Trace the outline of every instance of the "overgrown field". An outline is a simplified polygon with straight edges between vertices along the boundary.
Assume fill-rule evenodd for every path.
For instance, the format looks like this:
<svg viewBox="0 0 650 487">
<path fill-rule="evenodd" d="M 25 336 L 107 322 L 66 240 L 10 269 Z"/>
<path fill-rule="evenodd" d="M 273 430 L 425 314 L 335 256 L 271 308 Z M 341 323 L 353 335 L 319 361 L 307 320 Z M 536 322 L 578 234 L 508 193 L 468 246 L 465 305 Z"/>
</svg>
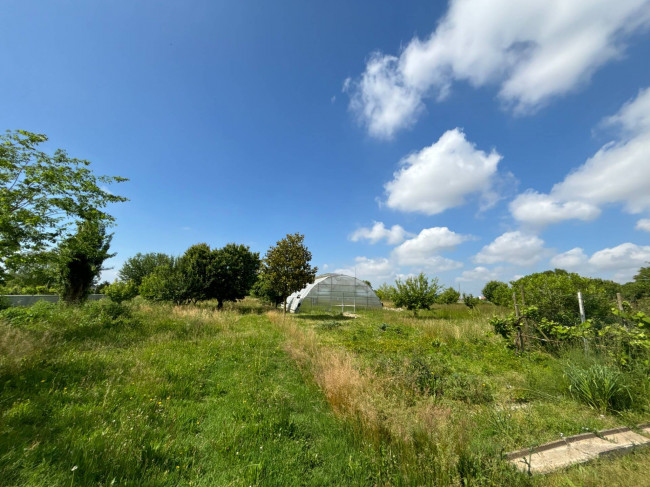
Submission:
<svg viewBox="0 0 650 487">
<path fill-rule="evenodd" d="M 650 464 L 650 451 L 640 451 L 624 458 L 610 459 L 544 477 L 530 477 L 516 472 L 500 458 L 503 452 L 528 447 L 573 434 L 620 425 L 633 426 L 650 418 L 650 386 L 647 363 L 621 370 L 604 353 L 568 347 L 554 352 L 530 351 L 520 355 L 487 324 L 495 307 L 440 306 L 418 315 L 386 310 L 358 313 L 357 317 L 326 314 L 283 315 L 247 300 L 225 311 L 217 311 L 210 305 L 178 307 L 105 301 L 74 307 L 40 304 L 0 311 L 0 482 L 4 485 L 529 485 L 645 485 Z M 590 372 L 600 367 L 617 386 L 604 391 L 618 401 L 591 404 L 576 392 L 575 374 Z"/>
</svg>

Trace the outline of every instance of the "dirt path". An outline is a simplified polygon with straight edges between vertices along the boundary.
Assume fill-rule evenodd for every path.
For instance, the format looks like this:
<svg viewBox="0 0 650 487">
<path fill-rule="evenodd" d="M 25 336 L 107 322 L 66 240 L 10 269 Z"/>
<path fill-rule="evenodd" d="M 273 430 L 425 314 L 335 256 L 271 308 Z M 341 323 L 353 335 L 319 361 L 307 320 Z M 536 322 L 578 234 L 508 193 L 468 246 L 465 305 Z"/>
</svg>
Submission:
<svg viewBox="0 0 650 487">
<path fill-rule="evenodd" d="M 588 433 L 572 436 L 531 449 L 520 450 L 507 454 L 508 460 L 523 471 L 533 473 L 546 473 L 572 465 L 589 461 L 604 455 L 624 452 L 640 446 L 650 444 L 650 423 L 638 427 L 639 433 L 625 427 L 617 428 L 596 433 Z"/>
</svg>

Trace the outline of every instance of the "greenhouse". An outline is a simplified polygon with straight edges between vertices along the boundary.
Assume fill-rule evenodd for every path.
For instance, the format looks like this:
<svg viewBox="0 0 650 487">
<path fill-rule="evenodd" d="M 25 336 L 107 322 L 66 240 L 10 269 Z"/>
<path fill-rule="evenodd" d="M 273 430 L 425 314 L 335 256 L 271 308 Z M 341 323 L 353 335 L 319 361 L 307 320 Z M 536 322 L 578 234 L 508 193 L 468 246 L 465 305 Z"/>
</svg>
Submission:
<svg viewBox="0 0 650 487">
<path fill-rule="evenodd" d="M 287 298 L 287 310 L 293 313 L 306 310 L 317 309 L 326 311 L 353 312 L 359 309 L 376 308 L 382 308 L 382 303 L 368 284 L 354 277 L 341 274 L 326 274 L 316 277 L 315 281 Z"/>
</svg>

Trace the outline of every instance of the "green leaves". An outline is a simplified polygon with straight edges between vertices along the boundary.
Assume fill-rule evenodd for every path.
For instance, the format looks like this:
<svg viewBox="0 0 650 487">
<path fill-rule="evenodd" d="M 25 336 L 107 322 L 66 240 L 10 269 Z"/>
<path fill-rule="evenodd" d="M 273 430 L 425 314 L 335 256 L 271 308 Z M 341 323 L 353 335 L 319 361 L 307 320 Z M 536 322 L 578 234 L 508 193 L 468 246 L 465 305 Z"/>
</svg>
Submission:
<svg viewBox="0 0 650 487">
<path fill-rule="evenodd" d="M 419 309 L 429 309 L 434 303 L 440 288 L 437 278 L 428 279 L 422 272 L 416 277 L 409 277 L 403 282 L 398 279 L 395 283 L 395 293 L 393 297 L 394 304 L 399 307 L 404 307 L 415 312 Z"/>
<path fill-rule="evenodd" d="M 161 254 L 136 257 L 127 261 L 129 265 L 119 274 L 140 277 L 150 264 L 158 260 L 164 262 L 142 278 L 139 293 L 147 299 L 154 301 L 172 301 L 177 304 L 182 304 L 210 299 L 217 299 L 219 309 L 223 307 L 223 301 L 235 301 L 246 296 L 255 282 L 259 265 L 259 254 L 251 252 L 247 246 L 231 243 L 219 249 L 211 250 L 207 244 L 201 243 L 189 247 L 181 258 L 173 259 Z"/>
<path fill-rule="evenodd" d="M 114 218 L 102 210 L 110 203 L 126 201 L 124 197 L 114 195 L 99 186 L 126 181 L 122 177 L 95 176 L 89 168 L 89 161 L 69 157 L 65 151 L 58 149 L 51 156 L 36 148 L 48 140 L 45 135 L 19 130 L 0 136 L 0 271 L 21 260 L 20 253 L 41 251 L 65 234 L 68 226 L 76 220 L 95 220 L 110 224 Z"/>
<path fill-rule="evenodd" d="M 267 252 L 262 264 L 261 277 L 265 285 L 260 287 L 260 291 L 265 289 L 272 295 L 286 302 L 286 298 L 294 292 L 299 290 L 313 281 L 317 272 L 317 268 L 312 268 L 310 262 L 312 257 L 311 253 L 304 244 L 304 235 L 297 234 L 287 234 L 285 238 L 277 242 L 275 247 L 271 247 Z"/>
<path fill-rule="evenodd" d="M 87 296 L 94 281 L 101 273 L 103 262 L 114 255 L 108 253 L 112 236 L 107 234 L 104 222 L 96 220 L 85 220 L 77 224 L 77 232 L 63 241 L 59 250 L 59 259 L 61 298 L 68 303 L 77 303 L 83 301 Z"/>
</svg>

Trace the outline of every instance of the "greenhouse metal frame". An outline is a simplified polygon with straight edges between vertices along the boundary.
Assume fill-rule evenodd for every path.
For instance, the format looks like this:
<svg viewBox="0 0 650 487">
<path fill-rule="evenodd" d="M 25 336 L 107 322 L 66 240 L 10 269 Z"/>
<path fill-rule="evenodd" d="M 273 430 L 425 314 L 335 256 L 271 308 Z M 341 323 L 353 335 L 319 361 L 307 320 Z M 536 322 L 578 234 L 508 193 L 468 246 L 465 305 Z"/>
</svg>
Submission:
<svg viewBox="0 0 650 487">
<path fill-rule="evenodd" d="M 369 285 L 355 277 L 342 274 L 325 274 L 317 277 L 313 283 L 308 285 L 300 291 L 294 293 L 287 298 L 287 308 L 291 313 L 315 309 L 326 311 L 355 312 L 359 309 L 382 308 L 382 303 Z"/>
</svg>

